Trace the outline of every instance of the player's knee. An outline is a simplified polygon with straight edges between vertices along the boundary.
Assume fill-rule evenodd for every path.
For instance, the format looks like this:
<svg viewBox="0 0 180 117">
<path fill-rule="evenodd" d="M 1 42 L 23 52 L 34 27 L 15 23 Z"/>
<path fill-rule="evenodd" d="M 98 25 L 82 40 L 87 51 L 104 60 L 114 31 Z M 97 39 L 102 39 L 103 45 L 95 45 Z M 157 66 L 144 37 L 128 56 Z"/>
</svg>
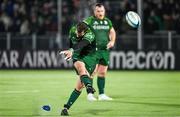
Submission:
<svg viewBox="0 0 180 117">
<path fill-rule="evenodd" d="M 79 75 L 83 75 L 86 74 L 86 70 L 84 65 L 80 65 L 76 67 L 77 70 Z"/>
<path fill-rule="evenodd" d="M 86 70 L 82 69 L 81 68 L 78 72 L 80 76 L 83 75 L 85 75 L 86 74 Z"/>
<path fill-rule="evenodd" d="M 106 75 L 106 72 L 102 71 L 100 72 L 98 72 L 98 76 L 103 77 L 107 76 Z"/>
<path fill-rule="evenodd" d="M 87 74 L 85 67 L 79 67 L 78 72 L 80 76 L 83 75 Z"/>
</svg>

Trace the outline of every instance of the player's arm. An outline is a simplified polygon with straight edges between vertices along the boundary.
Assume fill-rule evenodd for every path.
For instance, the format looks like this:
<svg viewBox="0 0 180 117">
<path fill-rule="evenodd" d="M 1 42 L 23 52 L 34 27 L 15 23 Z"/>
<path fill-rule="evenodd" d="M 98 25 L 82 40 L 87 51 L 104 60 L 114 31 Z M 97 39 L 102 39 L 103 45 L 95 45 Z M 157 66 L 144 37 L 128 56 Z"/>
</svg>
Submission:
<svg viewBox="0 0 180 117">
<path fill-rule="evenodd" d="M 91 43 L 87 40 L 84 39 L 82 40 L 78 43 L 72 46 L 73 51 L 77 51 L 82 49 Z"/>
<path fill-rule="evenodd" d="M 108 44 L 107 45 L 107 49 L 112 48 L 114 46 L 116 39 L 116 33 L 114 28 L 112 27 L 110 30 L 109 34 L 109 38 L 110 40 Z"/>
<path fill-rule="evenodd" d="M 64 54 L 66 57 L 65 58 L 66 60 L 70 60 L 74 52 L 78 51 L 82 49 L 88 45 L 89 43 L 90 45 L 90 41 L 89 41 L 85 39 L 82 40 L 76 44 L 72 45 L 70 49 L 62 51 L 61 52 L 60 54 Z"/>
<path fill-rule="evenodd" d="M 73 32 L 75 29 L 75 27 L 71 27 L 70 31 L 69 32 L 69 36 L 68 37 L 70 41 L 69 45 L 69 49 L 67 50 L 60 51 L 59 55 L 60 54 L 66 55 L 65 56 L 65 60 L 70 60 L 72 58 L 73 52 L 73 48 L 72 50 L 73 45 L 72 36 Z"/>
<path fill-rule="evenodd" d="M 90 44 L 92 43 L 90 42 L 93 42 L 95 38 L 95 35 L 91 32 L 87 32 L 83 37 L 83 39 L 78 43 L 73 46 L 73 50 L 76 51 L 77 51 L 84 48 L 85 47 Z"/>
</svg>

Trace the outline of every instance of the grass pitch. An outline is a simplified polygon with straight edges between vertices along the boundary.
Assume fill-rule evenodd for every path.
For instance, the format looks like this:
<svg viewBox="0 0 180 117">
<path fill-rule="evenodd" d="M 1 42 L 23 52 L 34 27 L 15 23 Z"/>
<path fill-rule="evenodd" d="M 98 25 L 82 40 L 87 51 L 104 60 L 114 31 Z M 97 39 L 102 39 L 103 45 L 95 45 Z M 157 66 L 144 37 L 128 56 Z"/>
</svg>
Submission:
<svg viewBox="0 0 180 117">
<path fill-rule="evenodd" d="M 106 101 L 88 102 L 86 99 L 86 94 L 85 90 L 71 108 L 69 112 L 72 117 L 118 117 L 122 116 L 153 117 L 169 117 L 180 116 L 180 72 L 132 72 L 109 71 L 106 82 L 106 93 L 114 99 L 113 101 Z M 29 70 L 31 71 L 25 70 L 2 70 L 0 73 L 0 117 L 59 117 L 63 105 L 67 100 L 70 94 L 74 88 L 77 77 L 74 71 L 52 70 Z M 44 105 L 51 105 L 51 111 L 47 112 L 40 108 Z M 96 79 L 95 77 L 94 81 L 94 85 L 97 91 Z M 97 97 L 97 92 L 95 93 L 96 97 Z"/>
</svg>

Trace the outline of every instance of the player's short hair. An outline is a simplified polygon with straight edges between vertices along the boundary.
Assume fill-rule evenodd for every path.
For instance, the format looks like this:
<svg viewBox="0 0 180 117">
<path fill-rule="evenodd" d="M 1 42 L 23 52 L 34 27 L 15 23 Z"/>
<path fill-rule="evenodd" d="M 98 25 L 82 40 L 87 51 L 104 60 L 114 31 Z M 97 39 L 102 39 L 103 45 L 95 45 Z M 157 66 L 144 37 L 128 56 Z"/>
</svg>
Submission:
<svg viewBox="0 0 180 117">
<path fill-rule="evenodd" d="M 101 3 L 97 3 L 96 2 L 95 7 L 102 7 L 103 5 L 103 7 L 105 6 Z"/>
<path fill-rule="evenodd" d="M 93 9 L 94 11 L 96 7 L 104 7 L 105 9 L 105 6 L 101 3 L 96 3 L 93 7 Z"/>
<path fill-rule="evenodd" d="M 80 33 L 84 31 L 85 33 L 88 29 L 88 26 L 83 22 L 79 22 L 77 25 L 77 32 Z"/>
</svg>

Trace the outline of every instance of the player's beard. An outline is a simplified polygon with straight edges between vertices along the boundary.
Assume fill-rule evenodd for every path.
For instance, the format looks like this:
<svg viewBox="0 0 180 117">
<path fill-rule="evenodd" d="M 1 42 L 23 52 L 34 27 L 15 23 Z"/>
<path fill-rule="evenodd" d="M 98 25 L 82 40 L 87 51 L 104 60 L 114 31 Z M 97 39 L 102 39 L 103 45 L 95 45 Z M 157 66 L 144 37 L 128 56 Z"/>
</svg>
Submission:
<svg viewBox="0 0 180 117">
<path fill-rule="evenodd" d="M 102 20 L 103 18 L 104 20 L 104 15 L 100 15 L 102 14 L 98 15 L 98 18 Z"/>
</svg>

